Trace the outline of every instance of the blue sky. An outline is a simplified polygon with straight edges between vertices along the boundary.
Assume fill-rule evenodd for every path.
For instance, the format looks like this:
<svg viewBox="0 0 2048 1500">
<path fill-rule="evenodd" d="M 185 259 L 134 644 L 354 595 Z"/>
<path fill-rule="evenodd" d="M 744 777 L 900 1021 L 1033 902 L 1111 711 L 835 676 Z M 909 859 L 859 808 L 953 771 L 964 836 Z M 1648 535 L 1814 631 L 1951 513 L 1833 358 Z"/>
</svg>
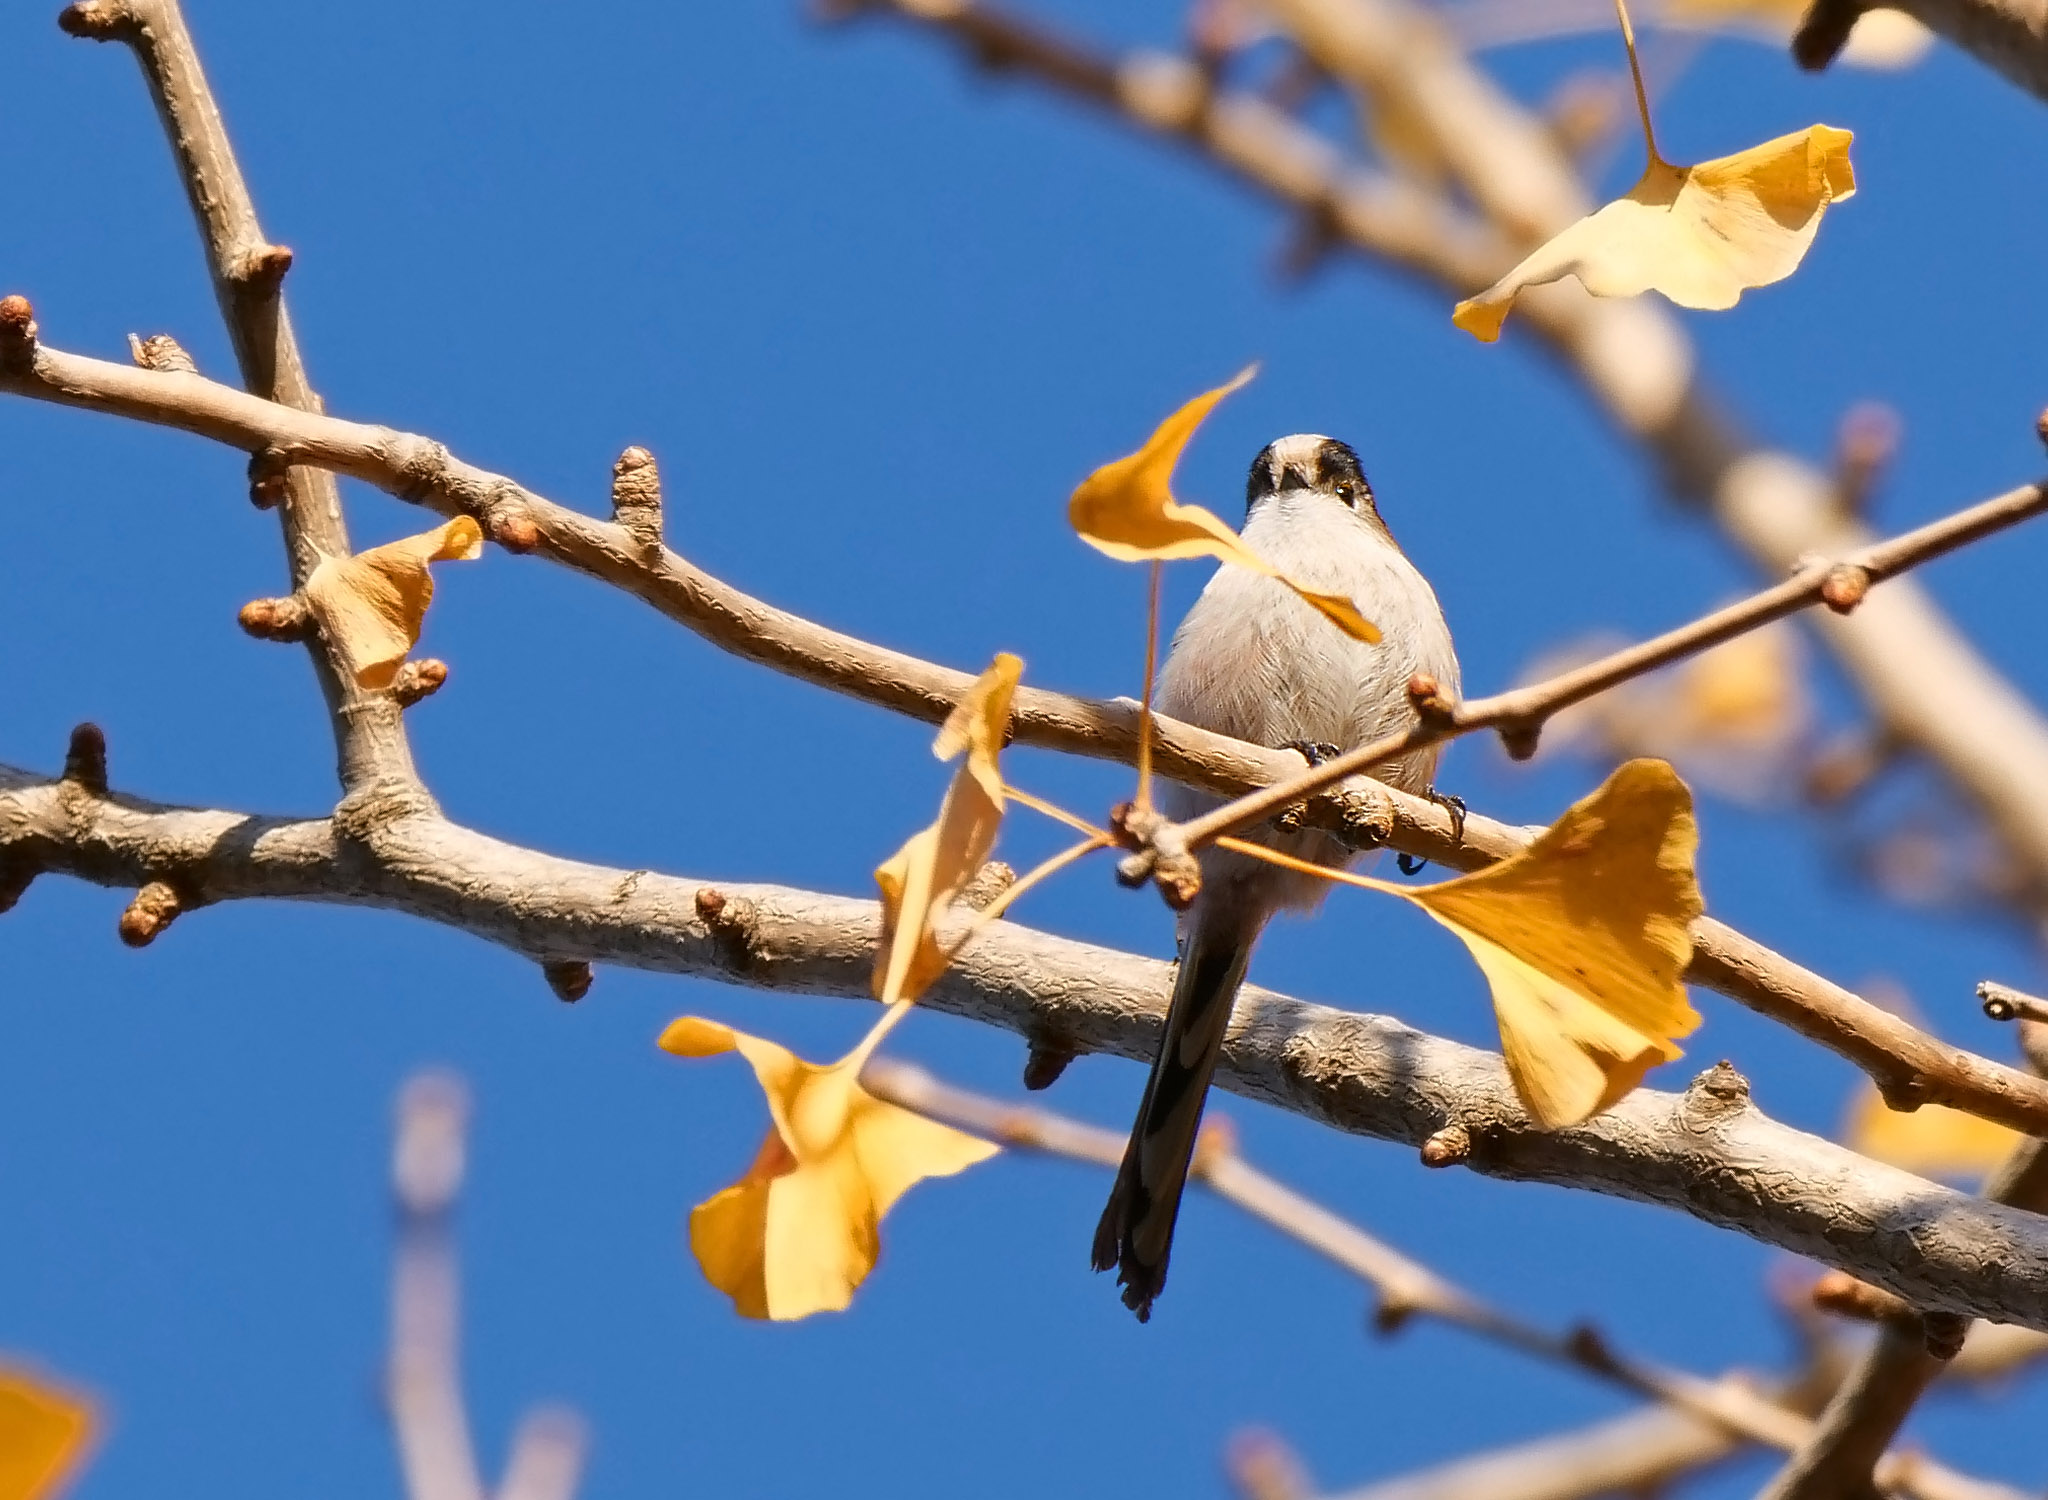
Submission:
<svg viewBox="0 0 2048 1500">
<path fill-rule="evenodd" d="M 1245 462 L 1276 433 L 1321 429 L 1358 445 L 1393 529 L 1439 587 L 1474 691 L 1505 684 L 1537 650 L 1595 627 L 1647 633 L 1721 601 L 1751 576 L 1526 343 L 1484 349 L 1450 327 L 1447 297 L 1349 263 L 1295 286 L 1273 275 L 1279 216 L 1195 162 L 1024 90 L 972 78 L 940 47 L 894 27 L 814 28 L 795 4 L 297 8 L 195 0 L 190 15 L 270 233 L 299 254 L 287 288 L 315 383 L 334 412 L 421 431 L 562 501 L 601 511 L 611 459 L 636 441 L 662 458 L 672 545 L 759 596 L 873 639 L 965 667 L 1014 648 L 1036 682 L 1103 695 L 1136 689 L 1143 576 L 1086 551 L 1062 524 L 1067 490 L 1188 395 L 1264 361 L 1189 450 L 1180 489 L 1232 516 Z M 1356 1284 L 1212 1202 L 1191 1206 L 1159 1317 L 1140 1329 L 1084 1260 L 1106 1181 L 1084 1168 L 1012 1156 L 912 1196 L 888 1225 L 884 1262 L 851 1314 L 784 1328 L 739 1322 L 683 1252 L 682 1215 L 745 1165 L 764 1122 L 745 1069 L 656 1053 L 662 1023 L 698 1011 L 830 1056 L 869 1022 L 861 1007 L 604 970 L 583 1005 L 560 1006 L 526 961 L 407 919 L 335 908 L 227 906 L 191 916 L 143 953 L 114 940 L 123 894 L 48 880 L 0 924 L 0 1349 L 32 1356 L 102 1395 L 110 1430 L 77 1496 L 392 1494 L 399 1482 L 376 1398 L 390 1231 L 385 1185 L 391 1099 L 419 1065 L 459 1068 L 476 1094 L 471 1183 L 462 1208 L 470 1393 L 488 1465 L 529 1400 L 567 1401 L 593 1428 L 588 1494 L 1223 1494 L 1218 1455 L 1238 1427 L 1275 1427 L 1332 1488 L 1621 1409 L 1612 1393 L 1434 1327 L 1374 1341 Z M 499 552 L 443 573 L 425 648 L 453 664 L 451 686 L 410 718 L 419 759 L 450 815 L 508 839 L 612 864 L 856 892 L 939 794 L 923 728 L 744 666 L 591 582 Z M 2042 311 L 2033 295 L 2048 212 L 2020 169 L 2048 148 L 2048 113 L 1952 52 L 1902 76 L 1802 76 L 1772 50 L 1716 43 L 1658 105 L 1660 142 L 1694 160 L 1819 120 L 1856 129 L 1860 196 L 1831 212 L 1803 272 L 1723 316 L 1688 315 L 1711 374 L 1762 434 L 1818 458 L 1850 403 L 1880 397 L 1902 412 L 1906 439 L 1876 517 L 1894 531 L 2035 475 Z M 233 612 L 281 586 L 275 522 L 246 505 L 240 456 L 185 437 L 12 401 L 0 404 L 0 477 L 16 564 L 0 600 L 0 761 L 54 770 L 73 722 L 106 726 L 117 787 L 156 799 L 313 814 L 334 798 L 327 731 L 302 654 L 249 641 Z M 1254 1158 L 1491 1299 L 1557 1323 L 1591 1315 L 1625 1348 L 1704 1372 L 1786 1356 L 1763 1290 L 1772 1254 L 1668 1213 L 1420 1168 L 1411 1154 L 1225 1100 Z M 119 358 L 125 333 L 173 332 L 213 375 L 232 369 L 181 195 L 131 60 L 60 36 L 43 6 L 8 10 L 0 290 L 28 293 L 52 345 Z M 1876 900 L 1810 826 L 1708 804 L 1701 876 L 1716 913 L 1843 982 L 1895 978 L 1946 1035 L 1996 1051 L 1968 995 L 1979 977 L 2039 981 L 2038 957 L 2013 931 L 1907 913 Z M 1486 1044 L 1492 1026 L 1480 977 L 1419 914 L 1340 895 L 1317 922 L 1277 928 L 1254 969 L 1274 986 Z M 1997 663 L 2046 699 L 2036 588 L 2048 540 L 2022 531 L 1930 568 L 1927 581 Z M 1774 1115 L 1832 1130 L 1855 1082 L 1847 1067 L 1708 994 L 1689 1067 L 1731 1057 Z M 2040 1486 L 2044 1463 L 2005 1440 L 2044 1415 L 2038 1388 L 1931 1404 L 1916 1429 L 1949 1460 Z M 1471 742 L 1450 753 L 1444 783 L 1499 817 L 1546 821 L 1596 774 L 1566 760 L 1521 769 Z M 1164 955 L 1167 915 L 1084 869 L 1023 910 L 1050 929 Z M 1015 1093 L 1019 1042 L 935 1015 L 905 1026 L 898 1049 L 974 1086 Z M 1042 0 L 1040 12 L 1120 42 L 1174 40 L 1175 6 Z M 1141 1082 L 1135 1065 L 1084 1059 L 1049 1102 L 1121 1127 Z M 1119 798 L 1128 773 L 1021 753 L 1018 777 L 1085 809 Z M 1506 73 L 1531 98 L 1574 67 L 1618 61 L 1606 37 L 1520 53 Z M 359 543 L 418 530 L 417 512 L 345 485 Z M 1202 582 L 1195 564 L 1169 577 L 1176 615 Z M 1837 721 L 1853 707 L 1823 668 L 1818 687 Z M 1747 1494 L 1754 1463 L 1700 1493 Z"/>
</svg>

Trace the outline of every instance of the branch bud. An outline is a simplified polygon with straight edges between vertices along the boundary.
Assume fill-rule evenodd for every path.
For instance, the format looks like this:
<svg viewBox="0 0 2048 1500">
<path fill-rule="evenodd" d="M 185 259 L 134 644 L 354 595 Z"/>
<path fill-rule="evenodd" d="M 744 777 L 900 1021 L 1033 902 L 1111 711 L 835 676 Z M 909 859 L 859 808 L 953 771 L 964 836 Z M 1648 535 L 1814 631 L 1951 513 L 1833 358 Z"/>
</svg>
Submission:
<svg viewBox="0 0 2048 1500">
<path fill-rule="evenodd" d="M 79 0 L 59 13 L 58 22 L 59 28 L 72 37 L 103 42 L 130 39 L 140 28 L 126 7 L 107 0 Z"/>
<path fill-rule="evenodd" d="M 545 961 L 542 966 L 544 977 L 557 998 L 565 1003 L 575 1003 L 586 996 L 594 981 L 594 972 L 588 961 L 578 960 Z"/>
<path fill-rule="evenodd" d="M 157 334 L 143 340 L 131 332 L 127 337 L 133 362 L 140 368 L 165 373 L 196 373 L 196 365 L 192 358 L 173 337 L 167 334 Z"/>
<path fill-rule="evenodd" d="M 15 293 L 0 299 L 0 373 L 23 374 L 30 372 L 34 362 L 38 329 L 34 319 L 32 306 L 26 297 Z"/>
<path fill-rule="evenodd" d="M 408 708 L 439 691 L 448 678 L 449 668 L 443 660 L 432 658 L 406 661 L 400 668 L 392 687 L 392 693 L 402 708 Z"/>
<path fill-rule="evenodd" d="M 1821 599 L 1834 613 L 1846 615 L 1859 605 L 1867 593 L 1871 583 L 1870 575 L 1866 569 L 1854 564 L 1840 563 L 1830 569 L 1821 586 Z"/>
<path fill-rule="evenodd" d="M 1423 1166 L 1434 1169 L 1461 1165 L 1470 1158 L 1473 1146 L 1471 1132 L 1465 1124 L 1454 1121 L 1431 1134 L 1422 1144 L 1420 1155 Z"/>
<path fill-rule="evenodd" d="M 513 502 L 500 502 L 490 508 L 486 521 L 486 529 L 493 540 L 508 551 L 518 554 L 530 553 L 540 540 L 539 529 L 524 506 Z"/>
<path fill-rule="evenodd" d="M 614 464 L 611 494 L 614 522 L 624 530 L 643 553 L 655 553 L 661 548 L 663 533 L 663 500 L 658 465 L 650 451 L 643 447 L 631 446 L 624 450 Z"/>
<path fill-rule="evenodd" d="M 166 881 L 152 881 L 141 888 L 119 919 L 118 930 L 122 942 L 135 949 L 146 946 L 171 925 L 184 909 L 184 903 L 178 892 Z"/>
<path fill-rule="evenodd" d="M 225 269 L 229 277 L 249 290 L 274 294 L 293 263 L 293 253 L 287 246 L 264 244 L 238 255 Z"/>
<path fill-rule="evenodd" d="M 95 795 L 105 795 L 109 786 L 107 742 L 104 732 L 95 724 L 87 722 L 74 726 L 69 739 L 61 779 Z"/>
<path fill-rule="evenodd" d="M 247 469 L 250 501 L 257 509 L 266 510 L 273 508 L 283 500 L 287 492 L 287 481 L 290 464 L 288 456 L 282 449 L 267 448 L 251 454 Z"/>
<path fill-rule="evenodd" d="M 1028 1051 L 1022 1074 L 1022 1084 L 1028 1091 L 1042 1091 L 1052 1086 L 1079 1054 L 1070 1043 L 1048 1038 L 1034 1038 L 1028 1042 Z"/>
<path fill-rule="evenodd" d="M 238 613 L 238 622 L 244 631 L 255 638 L 283 642 L 302 641 L 310 635 L 314 622 L 310 611 L 299 595 L 258 599 L 247 603 Z"/>
</svg>

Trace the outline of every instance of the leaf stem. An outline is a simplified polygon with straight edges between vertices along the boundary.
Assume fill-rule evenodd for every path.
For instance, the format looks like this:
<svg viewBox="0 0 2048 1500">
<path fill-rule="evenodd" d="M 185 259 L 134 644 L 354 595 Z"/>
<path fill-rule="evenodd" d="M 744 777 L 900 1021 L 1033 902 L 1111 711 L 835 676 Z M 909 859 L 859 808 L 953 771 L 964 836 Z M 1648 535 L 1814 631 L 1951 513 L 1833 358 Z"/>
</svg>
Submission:
<svg viewBox="0 0 2048 1500">
<path fill-rule="evenodd" d="M 1627 10 L 1625 0 L 1613 0 L 1623 36 L 1650 163 L 1654 165 L 1664 163 L 1655 141 L 1650 112 L 1631 19 Z"/>
</svg>

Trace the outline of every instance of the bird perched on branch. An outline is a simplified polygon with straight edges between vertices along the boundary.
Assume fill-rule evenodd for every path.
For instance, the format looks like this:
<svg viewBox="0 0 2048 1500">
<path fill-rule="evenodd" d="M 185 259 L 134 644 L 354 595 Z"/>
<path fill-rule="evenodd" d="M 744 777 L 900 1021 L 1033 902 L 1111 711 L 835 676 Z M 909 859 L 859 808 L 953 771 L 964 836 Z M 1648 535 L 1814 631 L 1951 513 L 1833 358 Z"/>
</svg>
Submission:
<svg viewBox="0 0 2048 1500">
<path fill-rule="evenodd" d="M 1237 566 L 1220 567 L 1182 623 L 1159 677 L 1156 704 L 1164 715 L 1256 744 L 1299 749 L 1313 764 L 1407 726 L 1415 717 L 1406 686 L 1415 673 L 1429 674 L 1455 699 L 1460 673 L 1448 627 L 1430 585 L 1394 543 L 1352 447 L 1321 435 L 1293 435 L 1267 445 L 1250 467 L 1243 540 L 1292 581 L 1312 590 L 1346 595 L 1383 635 L 1377 646 L 1348 638 L 1284 583 Z M 1328 882 L 1213 846 L 1201 851 L 1201 891 L 1180 922 L 1180 963 L 1164 1031 L 1117 1179 L 1095 1236 L 1094 1268 L 1118 1268 L 1123 1300 L 1143 1321 L 1164 1284 L 1174 1230 L 1208 1088 L 1253 946 L 1268 920 L 1280 910 L 1311 910 L 1322 901 Z M 1326 866 L 1347 866 L 1358 856 L 1327 832 L 1266 826 L 1246 836 L 1272 849 Z M 1440 746 L 1431 746 L 1374 769 L 1375 776 L 1403 790 L 1430 795 Z M 1161 811 L 1182 822 L 1219 804 L 1215 796 L 1170 783 L 1162 787 Z"/>
</svg>

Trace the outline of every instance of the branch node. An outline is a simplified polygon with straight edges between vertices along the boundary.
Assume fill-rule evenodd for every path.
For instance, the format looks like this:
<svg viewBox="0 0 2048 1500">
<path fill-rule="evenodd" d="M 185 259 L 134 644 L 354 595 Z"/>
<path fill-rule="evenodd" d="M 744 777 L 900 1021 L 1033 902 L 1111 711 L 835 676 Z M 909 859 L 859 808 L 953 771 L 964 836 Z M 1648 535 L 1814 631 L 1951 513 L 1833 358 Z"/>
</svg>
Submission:
<svg viewBox="0 0 2048 1500">
<path fill-rule="evenodd" d="M 1537 753 L 1543 726 L 1540 720 L 1530 721 L 1518 721 L 1501 724 L 1497 732 L 1505 753 L 1513 760 L 1520 762 L 1529 760 Z"/>
<path fill-rule="evenodd" d="M 283 500 L 286 494 L 290 459 L 285 450 L 272 447 L 251 453 L 247 468 L 250 501 L 257 509 L 266 510 L 273 508 Z"/>
<path fill-rule="evenodd" d="M 663 500 L 658 465 L 650 450 L 636 445 L 625 448 L 614 464 L 611 494 L 614 522 L 624 530 L 639 549 L 646 554 L 658 553 L 663 541 Z"/>
<path fill-rule="evenodd" d="M 302 597 L 296 595 L 253 600 L 243 606 L 237 617 L 240 627 L 253 638 L 281 642 L 305 641 L 312 632 L 314 620 Z"/>
<path fill-rule="evenodd" d="M 1972 1320 L 1965 1315 L 1944 1311 L 1926 1311 L 1919 1315 L 1926 1352 L 1934 1359 L 1945 1362 L 1952 1360 L 1960 1353 Z"/>
<path fill-rule="evenodd" d="M 1004 861 L 992 860 L 984 863 L 956 898 L 954 903 L 978 912 L 997 900 L 1015 884 L 1017 877 L 1014 868 Z"/>
<path fill-rule="evenodd" d="M 1136 851 L 1117 864 L 1116 880 L 1127 888 L 1140 887 L 1149 878 L 1156 882 L 1168 907 L 1181 912 L 1192 904 L 1202 885 L 1199 862 L 1178 838 L 1173 822 L 1155 809 L 1126 801 L 1110 809 L 1110 828 L 1124 846 Z"/>
<path fill-rule="evenodd" d="M 438 692 L 445 684 L 449 675 L 449 668 L 445 661 L 435 658 L 407 660 L 400 668 L 391 690 L 401 708 L 408 708 Z"/>
<path fill-rule="evenodd" d="M 1861 0 L 1814 0 L 1791 39 L 1791 53 L 1796 63 L 1804 70 L 1814 72 L 1825 70 L 1846 46 L 1851 31 L 1865 8 Z"/>
<path fill-rule="evenodd" d="M 185 903 L 176 889 L 166 881 L 151 881 L 141 888 L 119 919 L 118 930 L 121 941 L 132 949 L 146 946 L 172 924 L 185 908 Z"/>
<path fill-rule="evenodd" d="M 1930 1086 L 1929 1078 L 1919 1073 L 1901 1075 L 1877 1076 L 1873 1080 L 1885 1105 L 1894 1112 L 1909 1113 L 1916 1111 L 1927 1102 Z"/>
<path fill-rule="evenodd" d="M 1411 676 L 1406 687 L 1407 696 L 1418 718 L 1426 725 L 1436 728 L 1448 726 L 1454 719 L 1456 704 L 1444 691 L 1438 680 L 1428 673 L 1418 672 Z"/>
<path fill-rule="evenodd" d="M 1050 1036 L 1034 1036 L 1027 1041 L 1028 1049 L 1022 1075 L 1022 1086 L 1029 1091 L 1042 1091 L 1052 1086 L 1080 1053 L 1071 1042 Z"/>
<path fill-rule="evenodd" d="M 103 730 L 95 724 L 86 722 L 75 726 L 71 732 L 66 752 L 61 779 L 95 796 L 104 796 L 109 786 L 107 741 Z"/>
<path fill-rule="evenodd" d="M 540 538 L 539 529 L 524 505 L 517 500 L 501 498 L 489 506 L 486 517 L 486 528 L 492 539 L 507 551 L 517 554 L 529 553 L 538 545 Z"/>
<path fill-rule="evenodd" d="M 248 250 L 233 258 L 224 268 L 227 277 L 249 290 L 274 294 L 294 262 L 293 252 L 283 245 L 263 244 Z"/>
<path fill-rule="evenodd" d="M 99 41 L 128 40 L 139 32 L 139 25 L 126 7 L 103 0 L 79 0 L 61 11 L 57 19 L 60 30 L 75 38 Z"/>
<path fill-rule="evenodd" d="M 696 891 L 694 903 L 696 914 L 704 924 L 725 960 L 731 967 L 743 971 L 749 969 L 753 962 L 753 944 L 758 914 L 755 903 L 743 897 L 731 897 L 714 887 L 705 886 Z"/>
<path fill-rule="evenodd" d="M 1422 1308 L 1402 1293 L 1388 1292 L 1379 1297 L 1370 1318 L 1370 1325 L 1375 1335 L 1389 1337 L 1401 1331 Z"/>
<path fill-rule="evenodd" d="M 547 983 L 558 999 L 565 1003 L 575 1003 L 587 995 L 594 980 L 594 972 L 590 962 L 583 960 L 557 960 L 544 962 L 541 967 Z"/>
<path fill-rule="evenodd" d="M 1616 1373 L 1620 1367 L 1611 1348 L 1597 1328 L 1587 1322 L 1574 1325 L 1566 1337 L 1566 1348 L 1570 1358 L 1587 1369 L 1606 1374 Z"/>
<path fill-rule="evenodd" d="M 1420 1151 L 1421 1162 L 1426 1167 L 1434 1169 L 1463 1165 L 1470 1158 L 1474 1144 L 1470 1128 L 1462 1122 L 1453 1121 L 1434 1132 L 1423 1142 Z"/>
<path fill-rule="evenodd" d="M 140 368 L 163 373 L 197 373 L 196 364 L 188 352 L 169 334 L 155 334 L 144 340 L 131 332 L 127 337 L 133 362 Z"/>
<path fill-rule="evenodd" d="M 23 374 L 30 372 L 34 362 L 38 329 L 29 299 L 17 293 L 0 298 L 0 373 Z"/>
<path fill-rule="evenodd" d="M 1835 613 L 1845 615 L 1854 610 L 1862 601 L 1869 589 L 1872 580 L 1868 570 L 1856 564 L 1838 563 L 1831 567 L 1821 586 L 1821 599 Z"/>
<path fill-rule="evenodd" d="M 1684 1098 L 1688 1114 L 1700 1123 L 1711 1123 L 1747 1109 L 1750 1099 L 1750 1082 L 1724 1058 L 1696 1076 L 1688 1086 Z"/>
</svg>

